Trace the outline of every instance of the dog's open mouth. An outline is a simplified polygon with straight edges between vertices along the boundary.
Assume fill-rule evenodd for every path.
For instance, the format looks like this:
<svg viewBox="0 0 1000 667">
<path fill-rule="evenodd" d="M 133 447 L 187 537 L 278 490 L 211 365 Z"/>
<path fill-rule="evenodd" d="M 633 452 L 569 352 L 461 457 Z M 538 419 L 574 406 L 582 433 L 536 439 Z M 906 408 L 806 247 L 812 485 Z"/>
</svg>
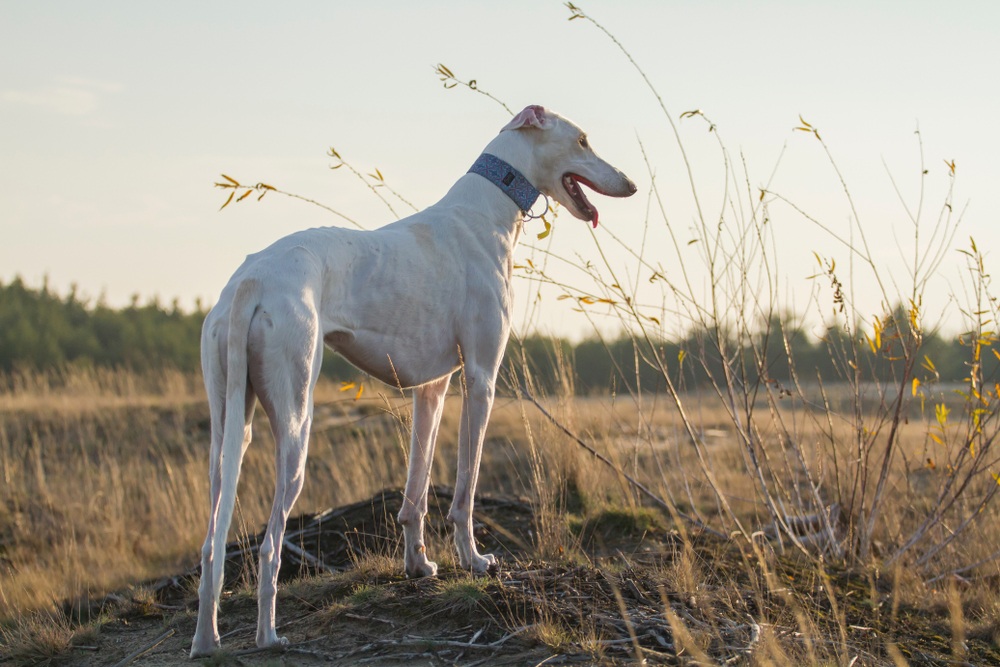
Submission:
<svg viewBox="0 0 1000 667">
<path fill-rule="evenodd" d="M 598 211 L 589 201 L 580 186 L 581 183 L 599 192 L 599 190 L 590 182 L 586 179 L 576 174 L 570 173 L 565 173 L 562 178 L 562 183 L 564 188 L 583 218 L 591 221 L 595 229 L 598 224 Z"/>
</svg>

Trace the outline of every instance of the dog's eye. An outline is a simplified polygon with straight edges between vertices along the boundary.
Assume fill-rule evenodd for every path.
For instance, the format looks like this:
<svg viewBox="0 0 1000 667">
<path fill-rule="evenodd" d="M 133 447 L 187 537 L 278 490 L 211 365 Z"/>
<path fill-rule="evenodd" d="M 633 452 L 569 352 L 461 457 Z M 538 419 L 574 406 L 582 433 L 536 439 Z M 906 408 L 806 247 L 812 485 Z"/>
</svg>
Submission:
<svg viewBox="0 0 1000 667">
<path fill-rule="evenodd" d="M 581 135 L 578 141 L 579 145 L 583 148 L 589 148 L 589 144 L 586 135 Z"/>
</svg>

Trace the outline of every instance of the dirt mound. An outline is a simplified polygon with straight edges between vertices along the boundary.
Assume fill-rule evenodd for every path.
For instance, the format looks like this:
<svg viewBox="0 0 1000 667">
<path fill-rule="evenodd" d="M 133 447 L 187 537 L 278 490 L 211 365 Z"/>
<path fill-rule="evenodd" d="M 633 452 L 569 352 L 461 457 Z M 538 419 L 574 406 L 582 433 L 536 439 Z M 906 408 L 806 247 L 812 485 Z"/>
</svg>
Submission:
<svg viewBox="0 0 1000 667">
<path fill-rule="evenodd" d="M 353 567 L 361 560 L 377 555 L 402 558 L 402 534 L 395 517 L 401 509 L 403 496 L 401 490 L 385 490 L 369 499 L 345 506 L 290 518 L 287 522 L 279 582 L 316 574 L 341 572 Z M 484 497 L 476 501 L 475 536 L 482 550 L 493 553 L 502 558 L 519 558 L 530 549 L 532 541 L 532 508 L 522 500 Z M 263 530 L 255 535 L 227 544 L 225 588 L 254 585 L 258 550 L 265 534 Z M 432 537 L 445 535 L 449 531 L 445 518 L 453 496 L 450 487 L 432 487 L 428 500 L 427 532 Z M 149 586 L 159 595 L 168 599 L 187 595 L 200 577 L 200 564 L 185 573 L 153 582 Z"/>
</svg>

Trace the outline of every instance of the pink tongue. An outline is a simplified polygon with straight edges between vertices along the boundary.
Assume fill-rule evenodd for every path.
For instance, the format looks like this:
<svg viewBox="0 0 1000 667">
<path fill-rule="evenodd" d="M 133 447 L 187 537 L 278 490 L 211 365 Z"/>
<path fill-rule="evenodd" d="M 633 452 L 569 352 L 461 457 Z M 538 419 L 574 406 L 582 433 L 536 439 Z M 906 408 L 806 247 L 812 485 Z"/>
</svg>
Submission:
<svg viewBox="0 0 1000 667">
<path fill-rule="evenodd" d="M 576 185 L 581 194 L 581 198 L 586 201 L 588 206 L 592 211 L 592 225 L 595 230 L 598 225 L 599 214 L 597 209 L 588 201 L 583 193 L 582 184 L 585 184 L 589 187 L 597 192 L 601 192 L 590 183 L 590 182 L 578 177 L 576 180 Z"/>
</svg>

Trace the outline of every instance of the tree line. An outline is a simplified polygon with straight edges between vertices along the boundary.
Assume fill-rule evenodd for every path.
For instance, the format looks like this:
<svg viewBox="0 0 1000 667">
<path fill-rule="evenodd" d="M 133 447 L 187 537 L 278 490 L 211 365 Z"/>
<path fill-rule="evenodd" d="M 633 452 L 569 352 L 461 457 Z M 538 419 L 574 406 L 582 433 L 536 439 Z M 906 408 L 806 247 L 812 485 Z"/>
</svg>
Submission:
<svg viewBox="0 0 1000 667">
<path fill-rule="evenodd" d="M 201 304 L 187 312 L 175 301 L 166 306 L 155 298 L 141 304 L 137 295 L 127 307 L 113 308 L 101 300 L 82 299 L 75 287 L 61 296 L 44 283 L 39 289 L 26 286 L 20 277 L 7 284 L 0 283 L 0 373 L 80 366 L 122 368 L 140 372 L 167 367 L 195 373 L 200 367 L 200 330 L 207 311 Z M 647 392 L 664 389 L 664 371 L 678 387 L 694 388 L 723 375 L 723 360 L 716 332 L 692 332 L 680 341 L 647 341 L 623 336 L 615 340 L 590 339 L 574 344 L 566 340 L 535 336 L 510 342 L 504 364 L 505 376 L 523 378 L 524 368 L 529 370 L 536 385 L 548 391 L 568 391 L 583 394 L 640 388 Z M 802 382 L 837 382 L 860 366 L 864 379 L 887 379 L 900 372 L 900 358 L 892 353 L 892 321 L 905 322 L 901 309 L 882 332 L 883 344 L 879 354 L 867 354 L 868 340 L 850 341 L 843 332 L 832 328 L 821 340 L 802 329 L 773 322 L 751 341 L 739 344 L 724 339 L 725 363 L 749 383 L 763 376 L 774 382 L 789 382 L 794 371 Z M 920 350 L 922 373 L 933 372 L 941 381 L 959 381 L 968 376 L 973 355 L 969 342 L 959 337 L 944 337 L 936 333 L 924 333 Z M 338 355 L 327 352 L 322 373 L 340 380 L 356 380 L 361 374 Z M 1000 356 L 986 353 L 980 355 L 986 377 L 997 377 Z"/>
</svg>

